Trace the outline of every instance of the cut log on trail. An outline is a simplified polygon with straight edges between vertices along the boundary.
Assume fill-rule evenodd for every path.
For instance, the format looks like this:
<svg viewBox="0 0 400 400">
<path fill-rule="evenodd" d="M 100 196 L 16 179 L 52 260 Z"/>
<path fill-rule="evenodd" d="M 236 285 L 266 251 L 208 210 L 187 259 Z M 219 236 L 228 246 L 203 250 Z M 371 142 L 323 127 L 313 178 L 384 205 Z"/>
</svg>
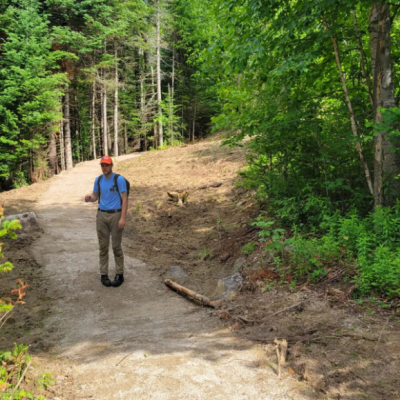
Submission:
<svg viewBox="0 0 400 400">
<path fill-rule="evenodd" d="M 214 182 L 207 184 L 202 185 L 198 187 L 197 186 L 197 190 L 199 190 L 206 189 L 211 187 L 213 188 L 217 188 L 221 186 L 222 184 L 222 182 L 216 181 L 218 182 Z"/>
<path fill-rule="evenodd" d="M 213 301 L 211 300 L 207 297 L 197 293 L 174 282 L 168 279 L 164 281 L 166 285 L 175 290 L 179 293 L 183 293 L 192 299 L 199 301 L 202 305 L 208 306 L 214 308 L 218 307 L 221 303 L 220 301 Z"/>
</svg>

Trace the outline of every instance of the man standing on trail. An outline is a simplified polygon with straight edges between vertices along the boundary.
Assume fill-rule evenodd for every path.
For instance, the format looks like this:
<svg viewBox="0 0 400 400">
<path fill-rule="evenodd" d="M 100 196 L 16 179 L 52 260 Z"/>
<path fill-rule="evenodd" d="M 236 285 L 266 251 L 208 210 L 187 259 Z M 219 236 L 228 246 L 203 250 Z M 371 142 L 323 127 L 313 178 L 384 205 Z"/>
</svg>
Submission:
<svg viewBox="0 0 400 400">
<path fill-rule="evenodd" d="M 99 253 L 101 281 L 104 286 L 108 286 L 119 287 L 124 281 L 124 256 L 121 244 L 123 230 L 125 226 L 125 220 L 127 212 L 128 204 L 127 186 L 125 178 L 112 172 L 113 164 L 112 159 L 107 156 L 102 156 L 100 163 L 103 174 L 95 179 L 93 194 L 85 196 L 85 202 L 95 202 L 100 198 L 96 221 L 96 226 L 99 243 Z M 109 249 L 110 234 L 112 241 L 112 247 L 114 255 L 116 270 L 115 280 L 111 281 L 108 277 Z"/>
</svg>

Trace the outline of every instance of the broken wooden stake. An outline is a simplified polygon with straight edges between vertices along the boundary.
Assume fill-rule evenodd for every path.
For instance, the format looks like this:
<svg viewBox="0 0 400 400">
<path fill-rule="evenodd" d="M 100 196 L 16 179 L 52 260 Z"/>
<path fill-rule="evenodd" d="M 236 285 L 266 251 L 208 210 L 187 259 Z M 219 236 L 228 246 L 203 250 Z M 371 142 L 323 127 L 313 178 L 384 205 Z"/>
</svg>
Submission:
<svg viewBox="0 0 400 400">
<path fill-rule="evenodd" d="M 275 347 L 277 353 L 278 369 L 278 374 L 279 380 L 281 377 L 281 366 L 285 364 L 286 362 L 287 354 L 288 344 L 287 340 L 283 339 L 281 340 L 275 339 L 274 342 L 276 346 Z"/>
<path fill-rule="evenodd" d="M 207 297 L 197 293 L 190 289 L 184 287 L 166 278 L 165 283 L 166 285 L 175 290 L 179 293 L 183 293 L 189 297 L 200 302 L 201 304 L 214 308 L 218 307 L 221 303 L 222 302 L 217 301 L 213 301 L 211 300 Z"/>
</svg>

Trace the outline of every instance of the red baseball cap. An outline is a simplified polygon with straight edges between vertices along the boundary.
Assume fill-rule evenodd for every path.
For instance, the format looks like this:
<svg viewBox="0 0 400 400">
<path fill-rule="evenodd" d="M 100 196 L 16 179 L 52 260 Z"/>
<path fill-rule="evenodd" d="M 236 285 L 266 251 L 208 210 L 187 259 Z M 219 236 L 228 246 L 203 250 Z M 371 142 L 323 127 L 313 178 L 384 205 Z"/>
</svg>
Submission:
<svg viewBox="0 0 400 400">
<path fill-rule="evenodd" d="M 111 158 L 112 157 L 107 156 L 103 156 L 100 161 L 100 164 L 113 164 L 113 162 Z"/>
</svg>

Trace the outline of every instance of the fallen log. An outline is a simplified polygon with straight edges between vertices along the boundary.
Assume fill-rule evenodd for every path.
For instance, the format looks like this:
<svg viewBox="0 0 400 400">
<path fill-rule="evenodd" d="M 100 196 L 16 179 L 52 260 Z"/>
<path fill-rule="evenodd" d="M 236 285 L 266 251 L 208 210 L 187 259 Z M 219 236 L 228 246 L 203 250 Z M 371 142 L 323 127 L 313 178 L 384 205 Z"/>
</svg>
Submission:
<svg viewBox="0 0 400 400">
<path fill-rule="evenodd" d="M 198 188 L 197 186 L 197 190 L 201 190 L 209 188 L 217 188 L 221 186 L 222 184 L 222 182 L 218 181 L 214 182 L 213 182 L 199 186 Z"/>
<path fill-rule="evenodd" d="M 179 293 L 183 293 L 189 297 L 200 302 L 203 305 L 208 306 L 214 308 L 218 307 L 221 303 L 220 301 L 213 301 L 211 300 L 207 297 L 197 293 L 190 289 L 184 287 L 174 282 L 169 279 L 165 279 L 165 284 L 169 287 L 175 290 Z"/>
</svg>

